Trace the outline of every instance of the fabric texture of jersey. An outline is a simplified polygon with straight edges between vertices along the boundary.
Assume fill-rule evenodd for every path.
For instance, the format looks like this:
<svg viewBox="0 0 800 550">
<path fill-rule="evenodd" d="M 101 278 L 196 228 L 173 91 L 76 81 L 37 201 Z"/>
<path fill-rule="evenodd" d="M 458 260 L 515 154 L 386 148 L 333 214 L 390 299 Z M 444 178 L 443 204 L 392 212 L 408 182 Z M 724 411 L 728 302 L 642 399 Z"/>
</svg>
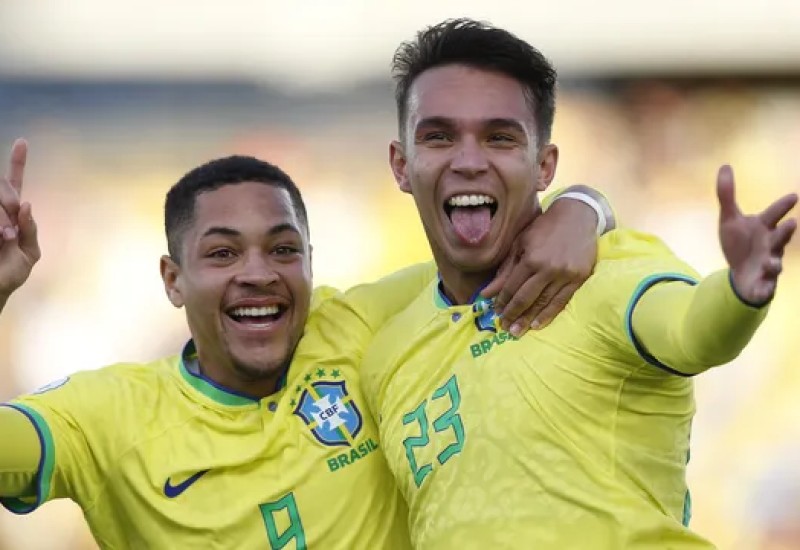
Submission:
<svg viewBox="0 0 800 550">
<path fill-rule="evenodd" d="M 71 498 L 81 506 L 95 539 L 102 548 L 357 549 L 408 549 L 407 511 L 379 449 L 377 429 L 368 412 L 355 368 L 372 333 L 382 322 L 417 294 L 436 270 L 429 264 L 412 268 L 372 285 L 362 285 L 343 295 L 327 290 L 315 292 L 315 306 L 282 388 L 275 394 L 260 400 L 229 391 L 192 372 L 193 345 L 190 341 L 183 354 L 146 364 L 120 364 L 93 371 L 78 372 L 61 383 L 6 404 L 24 413 L 36 428 L 42 448 L 34 499 L 2 499 L 5 508 L 23 514 L 54 498 Z"/>
<path fill-rule="evenodd" d="M 686 528 L 691 510 L 685 478 L 694 405 L 692 381 L 650 363 L 638 352 L 630 319 L 635 305 L 645 290 L 662 281 L 693 285 L 698 275 L 653 237 L 618 229 L 601 238 L 597 269 L 560 316 L 547 329 L 529 332 L 519 340 L 501 330 L 493 312 L 478 299 L 470 305 L 450 306 L 440 289 L 439 281 L 434 279 L 412 304 L 383 327 L 373 341 L 362 368 L 363 390 L 378 421 L 385 455 L 409 505 L 412 541 L 417 549 L 462 548 L 615 549 L 650 548 L 708 548 L 712 545 Z"/>
</svg>

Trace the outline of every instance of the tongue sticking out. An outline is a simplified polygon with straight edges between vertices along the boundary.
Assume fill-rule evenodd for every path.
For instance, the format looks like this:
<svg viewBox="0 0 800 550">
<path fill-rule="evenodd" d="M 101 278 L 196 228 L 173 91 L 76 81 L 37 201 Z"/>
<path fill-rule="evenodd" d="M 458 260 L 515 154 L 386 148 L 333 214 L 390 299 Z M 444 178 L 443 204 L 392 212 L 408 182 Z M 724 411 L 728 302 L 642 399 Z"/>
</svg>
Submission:
<svg viewBox="0 0 800 550">
<path fill-rule="evenodd" d="M 487 206 L 481 206 L 477 207 L 457 207 L 453 209 L 450 218 L 455 231 L 462 240 L 468 244 L 476 245 L 481 242 L 488 233 L 490 229 L 491 219 L 491 209 Z"/>
</svg>

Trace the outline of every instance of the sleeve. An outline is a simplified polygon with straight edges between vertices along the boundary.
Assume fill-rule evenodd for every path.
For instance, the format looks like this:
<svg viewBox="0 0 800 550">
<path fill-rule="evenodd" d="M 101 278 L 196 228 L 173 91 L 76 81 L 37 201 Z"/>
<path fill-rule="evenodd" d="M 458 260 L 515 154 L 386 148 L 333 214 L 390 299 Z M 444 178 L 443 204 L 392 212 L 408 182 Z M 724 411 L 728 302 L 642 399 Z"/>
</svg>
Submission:
<svg viewBox="0 0 800 550">
<path fill-rule="evenodd" d="M 389 319 L 410 305 L 429 284 L 436 277 L 437 269 L 434 262 L 416 264 L 398 271 L 370 284 L 359 285 L 348 290 L 345 294 L 347 300 L 360 314 L 363 321 L 371 332 L 375 333 Z"/>
<path fill-rule="evenodd" d="M 37 472 L 43 469 L 39 461 L 45 457 L 41 452 L 41 443 L 42 435 L 37 430 L 34 423 L 29 420 L 28 414 L 15 406 L 6 404 L 0 406 L 0 498 L 18 497 L 24 497 L 29 499 L 36 496 L 36 478 Z"/>
<path fill-rule="evenodd" d="M 315 287 L 312 293 L 309 313 L 312 313 L 319 308 L 319 307 L 330 299 L 335 297 L 341 292 L 337 289 L 329 286 L 318 286 L 320 287 Z"/>
<path fill-rule="evenodd" d="M 343 293 L 333 294 L 326 290 L 325 299 L 309 319 L 304 336 L 305 344 L 302 349 L 333 350 L 359 361 L 378 329 L 392 317 L 411 304 L 436 276 L 436 267 L 433 261 L 410 266 L 369 284 L 358 285 Z"/>
<path fill-rule="evenodd" d="M 765 317 L 768 309 L 749 306 L 737 297 L 732 285 L 729 270 L 723 270 L 713 274 L 696 285 L 670 283 L 658 285 L 643 294 L 633 310 L 631 332 L 631 338 L 639 353 L 652 364 L 686 375 L 698 374 L 708 369 L 731 361 L 737 357 L 749 342 Z"/>
<path fill-rule="evenodd" d="M 727 278 L 727 271 L 717 273 L 702 281 L 696 271 L 679 259 L 657 238 L 633 231 L 620 229 L 600 238 L 599 261 L 595 274 L 586 284 L 589 309 L 581 313 L 592 317 L 588 323 L 592 333 L 605 343 L 620 361 L 629 364 L 647 363 L 670 374 L 685 376 L 696 374 L 733 358 L 742 350 L 762 320 L 765 312 L 746 306 L 737 299 Z"/>
<path fill-rule="evenodd" d="M 625 371 L 645 361 L 663 369 L 664 365 L 655 363 L 652 358 L 639 343 L 632 327 L 633 314 L 645 293 L 658 285 L 669 282 L 682 286 L 697 284 L 699 276 L 692 268 L 680 260 L 656 237 L 626 229 L 617 229 L 602 236 L 598 242 L 598 261 L 594 273 L 576 295 L 576 306 L 590 337 L 597 345 L 592 352 L 609 365 L 617 365 Z"/>
<path fill-rule="evenodd" d="M 58 498 L 70 498 L 83 505 L 93 502 L 100 480 L 98 460 L 104 454 L 102 449 L 92 447 L 89 443 L 91 432 L 98 433 L 103 427 L 96 425 L 101 421 L 92 411 L 99 407 L 98 399 L 107 394 L 107 388 L 99 388 L 93 371 L 86 371 L 48 385 L 31 394 L 16 399 L 4 405 L 21 413 L 33 427 L 38 441 L 38 459 L 33 487 L 28 487 L 31 498 L 1 498 L 0 503 L 7 509 L 18 514 L 26 514 L 36 509 L 47 501 Z"/>
</svg>

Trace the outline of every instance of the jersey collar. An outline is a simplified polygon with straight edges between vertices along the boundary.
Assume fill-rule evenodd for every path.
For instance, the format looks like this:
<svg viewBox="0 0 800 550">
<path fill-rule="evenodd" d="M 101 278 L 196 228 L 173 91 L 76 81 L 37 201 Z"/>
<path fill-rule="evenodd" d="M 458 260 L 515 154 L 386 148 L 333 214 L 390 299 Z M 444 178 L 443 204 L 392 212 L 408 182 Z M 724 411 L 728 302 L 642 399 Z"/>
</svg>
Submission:
<svg viewBox="0 0 800 550">
<path fill-rule="evenodd" d="M 237 407 L 258 405 L 262 399 L 227 388 L 205 376 L 200 370 L 197 356 L 196 347 L 193 340 L 189 340 L 182 350 L 179 366 L 180 373 L 185 382 L 202 394 L 215 402 L 223 405 Z M 278 390 L 282 389 L 286 383 L 286 373 L 279 379 Z"/>
<path fill-rule="evenodd" d="M 493 304 L 493 300 L 485 298 L 481 295 L 481 291 L 489 284 L 489 281 L 483 284 L 471 297 L 468 304 L 459 305 L 453 304 L 444 291 L 443 283 L 440 273 L 437 277 L 437 283 L 434 289 L 434 302 L 437 308 L 442 309 L 446 309 L 454 307 L 462 307 L 470 304 L 475 313 L 482 313 L 488 310 Z"/>
</svg>

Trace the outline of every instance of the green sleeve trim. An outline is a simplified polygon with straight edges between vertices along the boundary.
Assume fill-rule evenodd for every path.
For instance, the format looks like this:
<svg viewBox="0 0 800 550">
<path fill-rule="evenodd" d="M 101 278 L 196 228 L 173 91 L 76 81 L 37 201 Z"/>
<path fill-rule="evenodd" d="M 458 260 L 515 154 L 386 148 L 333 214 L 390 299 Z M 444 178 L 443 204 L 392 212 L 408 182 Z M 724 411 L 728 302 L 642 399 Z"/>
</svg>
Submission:
<svg viewBox="0 0 800 550">
<path fill-rule="evenodd" d="M 55 447 L 53 438 L 47 422 L 39 413 L 30 407 L 19 403 L 0 405 L 15 409 L 26 416 L 35 428 L 40 441 L 41 453 L 35 481 L 36 485 L 36 496 L 34 502 L 17 498 L 0 498 L 0 504 L 10 511 L 16 514 L 28 514 L 36 509 L 49 499 L 55 463 Z"/>
<path fill-rule="evenodd" d="M 697 280 L 685 274 L 679 273 L 661 273 L 650 275 L 641 281 L 631 297 L 627 307 L 624 319 L 624 328 L 629 340 L 640 357 L 650 364 L 660 369 L 675 375 L 684 377 L 688 377 L 693 375 L 684 373 L 664 364 L 646 350 L 644 346 L 637 337 L 633 329 L 633 315 L 636 306 L 647 291 L 656 285 L 665 282 L 682 282 L 693 286 L 698 284 Z"/>
</svg>

